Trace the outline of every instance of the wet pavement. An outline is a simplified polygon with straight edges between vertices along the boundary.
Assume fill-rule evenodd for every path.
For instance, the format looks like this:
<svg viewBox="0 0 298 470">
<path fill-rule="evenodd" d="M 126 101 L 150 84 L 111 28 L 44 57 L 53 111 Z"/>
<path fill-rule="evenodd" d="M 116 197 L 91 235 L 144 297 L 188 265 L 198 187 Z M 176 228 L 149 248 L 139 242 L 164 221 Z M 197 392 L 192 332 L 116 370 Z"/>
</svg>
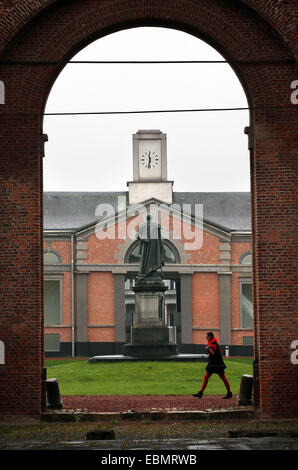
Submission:
<svg viewBox="0 0 298 470">
<path fill-rule="evenodd" d="M 39 440 L 22 439 L 6 442 L 4 433 L 0 442 L 0 456 L 7 457 L 13 461 L 42 463 L 56 464 L 58 458 L 60 463 L 89 463 L 126 466 L 132 468 L 161 463 L 154 460 L 155 456 L 159 455 L 172 460 L 164 460 L 161 464 L 176 464 L 181 462 L 175 460 L 185 456 L 191 460 L 181 463 L 185 465 L 197 463 L 204 464 L 209 462 L 211 457 L 213 462 L 222 463 L 224 454 L 225 458 L 224 463 L 229 464 L 229 469 L 236 465 L 239 470 L 239 459 L 228 457 L 236 451 L 247 451 L 244 458 L 246 464 L 254 465 L 260 457 L 260 451 L 265 454 L 266 462 L 271 458 L 276 465 L 276 460 L 285 458 L 296 463 L 298 444 L 298 424 L 295 419 L 289 429 L 270 428 L 266 429 L 251 430 L 244 424 L 252 420 L 252 407 L 243 407 L 239 409 L 208 411 L 185 411 L 133 413 L 129 412 L 117 414 L 117 418 L 122 420 L 134 420 L 141 424 L 145 419 L 147 424 L 152 421 L 175 422 L 181 423 L 190 421 L 211 423 L 230 422 L 243 423 L 240 429 L 228 430 L 226 437 L 193 437 L 189 436 L 184 438 L 134 438 L 133 433 L 119 439 L 116 434 L 100 439 L 88 440 L 86 435 L 80 436 L 79 440 L 66 440 L 60 441 L 46 440 L 45 436 Z M 85 413 L 61 411 L 44 412 L 42 422 L 67 423 L 69 427 L 76 423 L 94 422 L 96 431 L 101 432 L 101 423 L 109 422 L 115 418 L 115 413 Z M 129 461 L 130 456 L 135 461 Z"/>
<path fill-rule="evenodd" d="M 66 450 L 71 451 L 80 450 L 111 450 L 109 451 L 118 450 L 160 450 L 164 451 L 173 450 L 200 451 L 205 450 L 209 451 L 222 450 L 294 450 L 298 450 L 298 437 L 243 437 L 241 438 L 224 438 L 202 439 L 188 438 L 182 439 L 143 439 L 133 440 L 129 439 L 113 440 L 73 441 L 65 441 L 57 443 L 29 441 L 9 443 L 1 443 L 0 450 Z"/>
</svg>

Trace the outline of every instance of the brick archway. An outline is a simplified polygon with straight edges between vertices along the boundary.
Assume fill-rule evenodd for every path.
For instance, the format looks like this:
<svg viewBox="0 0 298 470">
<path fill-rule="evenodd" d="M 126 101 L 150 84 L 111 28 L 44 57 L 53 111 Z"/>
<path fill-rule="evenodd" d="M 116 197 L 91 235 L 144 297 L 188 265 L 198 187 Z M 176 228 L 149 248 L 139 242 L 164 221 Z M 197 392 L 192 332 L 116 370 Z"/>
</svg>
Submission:
<svg viewBox="0 0 298 470">
<path fill-rule="evenodd" d="M 67 61 L 83 47 L 98 38 L 115 31 L 135 26 L 161 26 L 179 29 L 203 39 L 222 53 L 234 68 L 245 90 L 251 107 L 263 107 L 251 110 L 251 182 L 254 261 L 255 333 L 257 396 L 257 407 L 262 417 L 292 417 L 298 414 L 296 395 L 298 380 L 297 366 L 291 363 L 291 343 L 298 338 L 295 304 L 295 257 L 293 253 L 295 245 L 295 139 L 297 110 L 290 100 L 292 82 L 296 79 L 294 59 L 297 55 L 297 44 L 294 37 L 294 8 L 291 2 L 245 0 L 236 2 L 229 0 L 182 0 L 176 3 L 165 0 L 146 1 L 110 0 L 104 2 L 94 0 L 23 2 L 4 2 L 0 8 L 2 19 L 0 26 L 1 35 L 0 51 L 2 60 L 37 62 L 47 62 L 47 64 L 2 65 L 0 80 L 5 84 L 5 104 L 0 106 L 2 143 L 0 199 L 3 220 L 0 257 L 0 262 L 4 268 L 1 274 L 3 289 L 0 323 L 1 339 L 5 345 L 5 364 L 1 366 L 0 413 L 39 416 L 41 411 L 41 370 L 43 363 L 42 274 L 42 116 L 47 97 L 55 79 Z"/>
</svg>

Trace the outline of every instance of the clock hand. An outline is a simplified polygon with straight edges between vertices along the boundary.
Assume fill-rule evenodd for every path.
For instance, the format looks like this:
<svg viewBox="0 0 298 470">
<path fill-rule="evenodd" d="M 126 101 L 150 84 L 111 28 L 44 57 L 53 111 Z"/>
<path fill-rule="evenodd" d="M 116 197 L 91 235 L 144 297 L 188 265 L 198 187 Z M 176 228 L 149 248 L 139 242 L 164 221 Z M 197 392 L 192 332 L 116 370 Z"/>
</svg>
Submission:
<svg viewBox="0 0 298 470">
<path fill-rule="evenodd" d="M 149 151 L 148 156 L 148 168 L 152 167 L 151 166 L 151 151 Z"/>
</svg>

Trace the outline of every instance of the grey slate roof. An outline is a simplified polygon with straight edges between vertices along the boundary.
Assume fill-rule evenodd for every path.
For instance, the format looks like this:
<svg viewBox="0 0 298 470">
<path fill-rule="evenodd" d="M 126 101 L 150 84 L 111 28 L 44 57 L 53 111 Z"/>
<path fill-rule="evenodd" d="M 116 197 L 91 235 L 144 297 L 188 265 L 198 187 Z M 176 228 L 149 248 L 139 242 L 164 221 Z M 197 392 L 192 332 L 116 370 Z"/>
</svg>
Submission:
<svg viewBox="0 0 298 470">
<path fill-rule="evenodd" d="M 182 208 L 184 204 L 192 204 L 192 212 L 194 215 L 194 204 L 203 204 L 203 219 L 219 226 L 229 229 L 229 231 L 251 231 L 251 214 L 250 193 L 246 192 L 173 192 L 173 202 L 179 204 Z"/>
<path fill-rule="evenodd" d="M 44 230 L 74 230 L 97 221 L 99 217 L 95 215 L 96 207 L 100 204 L 111 204 L 115 209 L 116 214 L 118 211 L 118 196 L 126 197 L 126 203 L 128 207 L 128 192 L 44 192 Z M 179 204 L 182 210 L 184 204 L 191 204 L 191 211 L 194 215 L 194 204 L 203 204 L 203 218 L 210 223 L 222 227 L 231 231 L 251 231 L 250 194 L 246 192 L 173 192 L 173 203 Z"/>
<path fill-rule="evenodd" d="M 49 230 L 53 229 L 60 230 L 66 230 L 77 229 L 90 223 L 98 221 L 99 217 L 94 215 L 98 204 L 111 204 L 117 211 L 118 196 L 123 196 L 127 198 L 127 192 L 44 192 L 44 229 Z"/>
</svg>

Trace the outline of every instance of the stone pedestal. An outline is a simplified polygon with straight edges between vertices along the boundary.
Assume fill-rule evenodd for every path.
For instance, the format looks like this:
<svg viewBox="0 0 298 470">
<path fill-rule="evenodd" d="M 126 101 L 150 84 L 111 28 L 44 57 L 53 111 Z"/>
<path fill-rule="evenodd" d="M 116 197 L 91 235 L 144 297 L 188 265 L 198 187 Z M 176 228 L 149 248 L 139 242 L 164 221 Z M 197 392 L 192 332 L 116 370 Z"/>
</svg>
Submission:
<svg viewBox="0 0 298 470">
<path fill-rule="evenodd" d="M 55 378 L 51 378 L 46 380 L 46 389 L 48 401 L 48 408 L 57 409 L 62 409 L 63 407 L 58 382 L 59 381 Z"/>
<path fill-rule="evenodd" d="M 162 280 L 144 280 L 136 283 L 136 285 L 133 289 L 135 292 L 135 313 L 134 324 L 131 330 L 131 342 L 124 345 L 124 355 L 129 356 L 148 357 L 152 358 L 160 356 L 176 355 L 178 353 L 177 349 L 175 328 L 167 326 L 165 320 L 165 292 L 167 289 Z"/>
<path fill-rule="evenodd" d="M 243 375 L 241 379 L 239 395 L 238 400 L 238 404 L 239 406 L 243 406 L 252 405 L 252 401 L 253 383 L 253 375 L 249 375 L 245 374 L 247 375 Z"/>
</svg>

